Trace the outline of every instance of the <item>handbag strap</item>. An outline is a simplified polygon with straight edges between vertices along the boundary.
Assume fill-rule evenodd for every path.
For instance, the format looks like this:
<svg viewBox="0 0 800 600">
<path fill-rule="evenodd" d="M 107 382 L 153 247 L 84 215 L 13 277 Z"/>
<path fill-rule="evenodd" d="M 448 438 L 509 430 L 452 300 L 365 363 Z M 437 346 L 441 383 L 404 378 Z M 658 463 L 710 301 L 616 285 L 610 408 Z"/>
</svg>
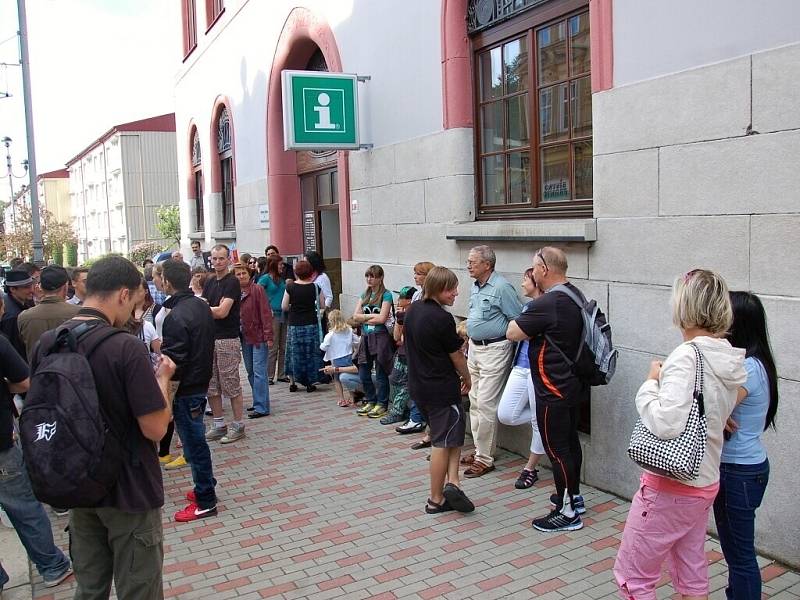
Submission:
<svg viewBox="0 0 800 600">
<path fill-rule="evenodd" d="M 698 346 L 692 342 L 690 344 L 694 349 L 696 358 L 695 373 L 695 379 L 693 395 L 694 399 L 698 402 L 699 411 L 701 416 L 705 415 L 703 392 L 704 370 L 703 358 Z"/>
</svg>

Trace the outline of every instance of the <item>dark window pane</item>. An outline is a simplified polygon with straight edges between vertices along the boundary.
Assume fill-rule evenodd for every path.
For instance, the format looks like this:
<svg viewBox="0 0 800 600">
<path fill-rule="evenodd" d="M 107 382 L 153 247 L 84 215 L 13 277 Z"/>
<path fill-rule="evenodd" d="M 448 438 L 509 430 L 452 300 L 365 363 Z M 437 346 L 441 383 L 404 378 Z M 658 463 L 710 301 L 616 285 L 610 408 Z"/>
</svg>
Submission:
<svg viewBox="0 0 800 600">
<path fill-rule="evenodd" d="M 318 205 L 330 205 L 332 200 L 331 193 L 330 173 L 323 173 L 316 176 L 317 182 L 317 201 Z"/>
<path fill-rule="evenodd" d="M 568 139 L 569 135 L 568 106 L 568 85 L 564 83 L 540 90 L 539 112 L 540 116 L 540 139 L 544 143 Z"/>
<path fill-rule="evenodd" d="M 538 80 L 540 85 L 556 82 L 567 78 L 567 64 L 566 31 L 565 22 L 561 22 L 537 31 L 538 51 Z"/>
<path fill-rule="evenodd" d="M 222 189 L 223 229 L 230 230 L 235 228 L 235 210 L 234 199 L 233 176 L 233 169 L 232 158 L 228 158 L 221 161 Z"/>
<path fill-rule="evenodd" d="M 593 175 L 592 144 L 591 140 L 584 142 L 578 142 L 574 146 L 575 199 L 591 199 L 593 196 Z"/>
<path fill-rule="evenodd" d="M 530 203 L 531 199 L 530 186 L 530 153 L 526 151 L 524 152 L 516 152 L 508 154 L 509 195 L 510 193 L 509 203 L 513 204 Z"/>
<path fill-rule="evenodd" d="M 313 176 L 309 176 L 301 178 L 301 199 L 304 210 L 311 210 L 315 205 L 314 184 L 314 180 Z"/>
<path fill-rule="evenodd" d="M 509 94 L 528 89 L 528 61 L 527 42 L 525 38 L 521 38 L 512 41 L 504 45 L 504 65 L 506 76 L 506 88 L 505 93 Z"/>
<path fill-rule="evenodd" d="M 338 171 L 332 171 L 331 175 L 332 204 L 338 204 Z"/>
<path fill-rule="evenodd" d="M 503 107 L 502 102 L 495 102 L 481 107 L 481 152 L 486 153 L 502 150 L 504 146 L 503 133 Z"/>
<path fill-rule="evenodd" d="M 196 198 L 195 200 L 196 216 L 196 226 L 195 231 L 204 231 L 204 225 L 203 192 L 203 184 L 202 171 L 198 170 L 194 174 Z"/>
<path fill-rule="evenodd" d="M 542 202 L 564 201 L 571 199 L 569 163 L 569 145 L 560 145 L 543 149 L 541 153 L 542 187 Z"/>
<path fill-rule="evenodd" d="M 497 155 L 493 156 L 485 157 L 481 160 L 482 166 L 483 194 L 483 204 L 488 205 L 500 205 L 505 203 L 504 155 Z"/>
<path fill-rule="evenodd" d="M 571 108 L 572 118 L 573 137 L 582 137 L 592 135 L 592 108 L 591 85 L 589 76 L 571 82 L 571 98 L 572 104 Z"/>
<path fill-rule="evenodd" d="M 528 108 L 528 94 L 522 94 L 506 101 L 506 109 L 508 128 L 506 139 L 508 148 L 516 148 L 529 146 Z"/>
<path fill-rule="evenodd" d="M 484 101 L 502 96 L 503 92 L 501 47 L 497 47 L 480 55 L 480 68 L 481 96 Z"/>
<path fill-rule="evenodd" d="M 570 72 L 572 76 L 578 75 L 589 72 L 591 64 L 590 50 L 589 17 L 589 13 L 585 13 L 569 18 L 571 63 L 570 66 Z"/>
</svg>

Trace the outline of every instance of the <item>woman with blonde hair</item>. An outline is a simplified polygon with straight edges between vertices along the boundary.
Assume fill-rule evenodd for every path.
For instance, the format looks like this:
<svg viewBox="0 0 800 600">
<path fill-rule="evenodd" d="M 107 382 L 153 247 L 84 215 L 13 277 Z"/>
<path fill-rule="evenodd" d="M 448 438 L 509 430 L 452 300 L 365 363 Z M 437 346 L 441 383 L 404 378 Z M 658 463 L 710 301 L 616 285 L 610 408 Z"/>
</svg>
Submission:
<svg viewBox="0 0 800 600">
<path fill-rule="evenodd" d="M 745 383 L 744 350 L 733 347 L 725 337 L 732 323 L 732 308 L 726 283 L 717 273 L 696 268 L 674 282 L 672 297 L 673 322 L 680 330 L 684 341 L 663 362 L 653 361 L 647 378 L 636 395 L 635 404 L 643 424 L 657 439 L 668 440 L 678 438 L 686 429 L 694 402 L 703 407 L 707 424 L 705 449 L 697 478 L 681 481 L 651 467 L 644 468 L 639 489 L 632 501 L 613 571 L 624 598 L 639 600 L 655 600 L 663 563 L 668 562 L 674 588 L 685 599 L 703 599 L 708 597 L 708 563 L 704 548 L 709 513 L 719 488 L 720 462 L 725 424 L 736 404 L 740 388 Z"/>
</svg>

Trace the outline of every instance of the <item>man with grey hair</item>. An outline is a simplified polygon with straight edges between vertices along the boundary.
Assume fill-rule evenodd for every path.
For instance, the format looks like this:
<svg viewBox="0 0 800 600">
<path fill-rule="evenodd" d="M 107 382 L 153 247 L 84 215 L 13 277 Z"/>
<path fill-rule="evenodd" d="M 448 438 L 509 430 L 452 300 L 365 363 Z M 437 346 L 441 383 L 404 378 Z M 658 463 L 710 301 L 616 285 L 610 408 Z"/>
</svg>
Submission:
<svg viewBox="0 0 800 600">
<path fill-rule="evenodd" d="M 474 453 L 463 458 L 460 462 L 468 466 L 464 474 L 467 478 L 479 477 L 493 470 L 497 425 L 497 407 L 510 369 L 513 356 L 513 343 L 506 339 L 506 331 L 510 322 L 520 315 L 521 304 L 516 290 L 506 279 L 495 271 L 496 258 L 494 252 L 489 246 L 481 245 L 470 249 L 466 268 L 475 281 L 471 289 L 467 327 L 469 342 L 468 366 L 472 381 L 470 393 L 470 423 L 475 449 Z"/>
<path fill-rule="evenodd" d="M 571 296 L 584 300 L 584 295 L 567 280 L 567 257 L 561 249 L 546 246 L 535 252 L 532 275 L 535 284 L 544 294 L 530 302 L 525 311 L 508 326 L 507 337 L 518 342 L 530 338 L 528 353 L 536 398 L 537 419 L 542 435 L 545 451 L 552 465 L 556 493 L 551 496 L 552 512 L 531 522 L 534 529 L 545 532 L 573 531 L 584 527 L 580 515 L 585 512 L 584 500 L 580 493 L 580 474 L 582 462 L 582 451 L 577 430 L 580 405 L 589 400 L 590 387 L 574 372 L 569 357 L 576 357 L 583 343 L 583 318 L 581 309 Z"/>
</svg>

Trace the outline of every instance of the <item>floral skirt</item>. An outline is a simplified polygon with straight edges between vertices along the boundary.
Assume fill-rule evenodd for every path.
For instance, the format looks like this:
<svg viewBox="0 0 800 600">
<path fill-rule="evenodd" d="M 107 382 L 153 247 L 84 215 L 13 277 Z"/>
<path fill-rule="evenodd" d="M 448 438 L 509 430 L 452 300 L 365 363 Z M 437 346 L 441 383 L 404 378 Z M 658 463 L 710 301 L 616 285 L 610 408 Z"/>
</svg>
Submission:
<svg viewBox="0 0 800 600">
<path fill-rule="evenodd" d="M 297 383 L 307 386 L 319 381 L 323 364 L 320 348 L 320 332 L 318 323 L 309 325 L 288 325 L 285 360 L 285 371 L 286 375 L 293 378 Z"/>
</svg>

